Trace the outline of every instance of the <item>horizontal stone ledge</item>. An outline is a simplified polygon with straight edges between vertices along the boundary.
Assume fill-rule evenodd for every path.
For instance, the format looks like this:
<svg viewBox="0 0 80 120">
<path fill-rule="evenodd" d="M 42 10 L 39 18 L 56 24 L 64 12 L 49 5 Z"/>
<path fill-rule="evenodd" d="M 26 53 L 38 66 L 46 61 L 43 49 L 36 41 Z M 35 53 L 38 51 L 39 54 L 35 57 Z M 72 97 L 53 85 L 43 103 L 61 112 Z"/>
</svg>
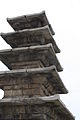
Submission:
<svg viewBox="0 0 80 120">
<path fill-rule="evenodd" d="M 43 45 L 33 46 L 27 47 L 17 48 L 4 50 L 0 50 L 0 59 L 9 69 L 13 69 L 12 63 L 13 64 L 18 62 L 23 62 L 27 61 L 25 62 L 32 61 L 38 61 L 40 60 L 42 62 L 43 66 L 47 67 L 51 65 L 55 65 L 57 70 L 58 72 L 59 70 L 59 72 L 63 70 L 57 58 L 53 47 L 51 43 L 49 44 Z"/>
<path fill-rule="evenodd" d="M 33 28 L 42 27 L 46 25 L 48 25 L 50 29 L 52 34 L 54 35 L 55 33 L 52 28 L 49 22 L 45 13 L 45 11 L 42 11 L 42 12 L 29 15 L 25 15 L 12 18 L 7 18 L 8 23 L 9 23 L 14 30 L 18 30 L 29 29 Z"/>
<path fill-rule="evenodd" d="M 13 32 L 7 33 L 2 33 L 0 34 L 4 40 L 14 48 L 21 47 L 26 47 L 36 45 L 43 44 L 52 43 L 54 49 L 57 54 L 58 52 L 59 54 L 60 50 L 56 44 L 55 39 L 54 41 L 53 37 L 51 33 L 48 25 L 46 25 L 46 26 L 38 28 L 28 29 L 21 30 Z"/>
<path fill-rule="evenodd" d="M 50 104 L 56 112 L 60 114 L 64 114 L 66 119 L 67 118 L 70 120 L 74 120 L 75 119 L 71 112 L 69 111 L 60 99 L 59 95 L 57 93 L 56 95 L 49 97 L 38 97 L 26 98 L 25 96 L 23 97 L 9 98 L 4 98 L 1 100 L 0 101 L 0 106 L 5 106 L 7 103 L 8 106 L 11 105 L 9 106 L 18 105 L 16 106 L 21 105 L 19 106 L 23 105 L 27 106 L 25 105 L 29 106 L 27 105 L 33 106 L 33 105 L 41 107 L 39 106 L 48 106 L 49 108 Z"/>
<path fill-rule="evenodd" d="M 26 85 L 27 84 L 31 83 L 33 86 L 33 84 L 37 84 L 44 85 L 45 89 L 49 89 L 47 90 L 51 91 L 50 94 L 54 94 L 54 91 L 59 94 L 64 94 L 68 93 L 68 91 L 62 81 L 57 71 L 55 66 L 54 65 L 52 66 L 43 68 L 27 69 L 22 69 L 7 71 L 0 72 L 0 87 L 3 88 L 5 87 L 6 89 L 6 86 L 10 86 L 19 84 L 21 83 Z M 46 85 L 49 84 L 48 86 Z"/>
<path fill-rule="evenodd" d="M 56 66 L 53 65 L 49 67 L 37 68 L 27 69 L 23 69 L 14 70 L 6 71 L 0 71 L 0 75 L 11 74 L 26 73 L 24 72 L 29 73 L 35 73 L 33 74 L 38 73 L 47 73 L 51 71 L 56 70 Z"/>
</svg>

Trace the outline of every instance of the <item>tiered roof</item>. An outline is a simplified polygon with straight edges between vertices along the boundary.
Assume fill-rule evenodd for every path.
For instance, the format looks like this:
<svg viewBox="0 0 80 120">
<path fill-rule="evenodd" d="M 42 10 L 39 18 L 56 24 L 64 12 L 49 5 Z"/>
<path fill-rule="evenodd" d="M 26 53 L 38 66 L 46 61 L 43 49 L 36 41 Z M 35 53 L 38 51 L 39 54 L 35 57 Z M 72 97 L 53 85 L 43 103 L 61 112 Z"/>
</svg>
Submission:
<svg viewBox="0 0 80 120">
<path fill-rule="evenodd" d="M 0 102 L 0 107 L 1 105 L 0 112 L 0 119 L 27 119 L 34 119 L 44 120 L 48 119 L 48 118 L 52 120 L 56 118 L 57 119 L 64 120 L 74 120 L 73 116 L 61 101 L 58 95 L 55 94 L 64 94 L 68 93 L 68 92 L 59 76 L 58 72 L 62 71 L 63 70 L 57 58 L 56 53 L 57 53 L 61 52 L 52 36 L 53 35 L 55 34 L 48 20 L 44 11 L 42 12 L 37 14 L 20 16 L 21 17 L 9 18 L 7 20 L 11 26 L 12 26 L 15 31 L 16 32 L 6 33 L 1 33 L 2 38 L 9 44 L 11 45 L 12 49 L 2 50 L 0 50 L 0 59 L 10 70 L 11 71 L 0 72 L 0 86 L 4 91 L 4 97 Z M 51 95 L 55 95 L 52 98 Z M 44 96 L 49 96 L 47 97 L 42 97 Z M 8 108 L 8 110 L 5 109 Z"/>
</svg>

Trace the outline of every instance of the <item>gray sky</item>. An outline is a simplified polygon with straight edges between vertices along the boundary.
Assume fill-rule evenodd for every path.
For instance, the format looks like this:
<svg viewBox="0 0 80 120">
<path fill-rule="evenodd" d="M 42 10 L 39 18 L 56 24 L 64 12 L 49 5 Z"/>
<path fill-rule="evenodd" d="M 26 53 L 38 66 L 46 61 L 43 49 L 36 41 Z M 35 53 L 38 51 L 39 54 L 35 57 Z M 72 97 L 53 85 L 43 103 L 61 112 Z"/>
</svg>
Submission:
<svg viewBox="0 0 80 120">
<path fill-rule="evenodd" d="M 12 0 L 0 0 L 0 32 L 9 32 L 14 30 L 9 26 L 9 25 L 6 20 L 7 17 L 13 17 L 28 14 L 37 13 L 42 11 L 45 10 L 49 21 L 51 24 L 55 32 L 55 36 L 54 37 L 57 44 L 61 50 L 61 53 L 57 54 L 57 56 L 61 64 L 64 69 L 64 71 L 59 73 L 61 78 L 64 83 L 66 87 L 69 91 L 69 93 L 64 95 L 60 95 L 62 100 L 69 109 L 73 114 L 76 118 L 76 120 L 80 120 L 80 113 L 79 115 L 80 107 L 80 67 L 80 27 L 80 0 Z M 0 49 L 5 49 L 10 48 L 10 46 L 6 44 L 4 40 L 0 37 Z M 0 65 L 0 71 L 7 70 L 8 70 L 1 62 Z M 3 92 L 0 92 L 0 99 L 2 96 Z"/>
</svg>

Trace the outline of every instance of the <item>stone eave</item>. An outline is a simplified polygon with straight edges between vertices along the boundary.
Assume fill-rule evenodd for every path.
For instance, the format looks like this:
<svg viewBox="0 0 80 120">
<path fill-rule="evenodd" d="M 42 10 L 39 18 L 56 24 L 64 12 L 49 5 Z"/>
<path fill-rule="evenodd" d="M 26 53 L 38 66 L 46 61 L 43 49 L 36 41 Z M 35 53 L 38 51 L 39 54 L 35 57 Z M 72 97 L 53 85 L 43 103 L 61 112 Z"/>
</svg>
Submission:
<svg viewBox="0 0 80 120">
<path fill-rule="evenodd" d="M 0 106 L 3 106 L 7 104 L 8 105 L 39 105 L 48 106 L 49 105 L 50 107 L 50 103 L 52 107 L 53 105 L 54 110 L 59 114 L 61 114 L 65 116 L 65 118 L 69 119 L 70 120 L 75 120 L 75 118 L 72 114 L 63 103 L 60 99 L 59 95 L 57 93 L 56 95 L 48 97 L 34 97 L 30 98 L 23 96 L 24 97 L 19 97 L 13 98 L 15 97 L 11 98 L 4 98 L 0 100 Z"/>
<path fill-rule="evenodd" d="M 55 34 L 49 22 L 45 13 L 45 11 L 42 11 L 42 12 L 35 14 L 29 15 L 25 15 L 12 18 L 7 18 L 8 23 L 10 24 L 13 29 L 17 31 L 18 30 L 27 29 L 31 28 L 29 29 L 33 28 L 42 27 L 46 25 L 48 25 L 50 29 L 52 34 L 54 35 Z"/>
<path fill-rule="evenodd" d="M 60 77 L 59 76 L 58 71 L 57 73 L 56 69 L 54 65 L 53 66 L 42 68 L 28 69 L 22 69 L 16 70 L 6 71 L 0 72 L 0 80 L 3 80 L 3 84 L 1 83 L 0 85 L 2 89 L 4 85 L 5 87 L 5 83 L 4 83 L 6 79 L 6 82 L 8 78 L 11 79 L 11 77 L 17 78 L 21 77 L 20 78 L 28 77 L 33 78 L 34 74 L 36 77 L 37 75 L 40 76 L 45 76 L 48 80 L 48 81 L 53 88 L 54 88 L 55 85 L 56 90 L 56 94 L 64 94 L 68 93 L 68 91 L 64 85 Z"/>
<path fill-rule="evenodd" d="M 17 61 L 18 63 L 19 61 L 18 62 L 17 60 L 21 54 L 23 56 L 21 61 L 25 62 L 24 61 L 24 59 L 25 53 L 27 58 L 25 59 L 30 61 L 31 60 L 35 61 L 36 60 L 41 60 L 41 61 L 45 67 L 47 67 L 51 65 L 55 65 L 57 70 L 58 72 L 59 70 L 59 72 L 63 70 L 56 56 L 55 52 L 51 43 L 49 44 L 43 45 L 33 46 L 27 47 L 17 48 L 4 50 L 0 50 L 0 60 L 6 65 L 8 65 L 6 66 L 10 69 L 12 69 L 12 68 L 11 64 Z M 44 55 L 44 57 L 41 56 Z M 17 58 L 15 57 L 18 56 Z"/>
<path fill-rule="evenodd" d="M 1 33 L 1 37 L 9 44 L 10 44 L 12 48 L 21 47 L 28 47 L 32 45 L 36 45 L 37 43 L 37 45 L 42 44 L 52 43 L 53 46 L 56 53 L 59 53 L 60 51 L 60 50 L 57 45 L 55 41 L 56 40 L 54 40 L 49 27 L 47 24 L 46 26 L 38 28 L 29 29 L 21 30 L 15 32 L 5 33 Z M 34 39 L 33 44 L 30 40 L 30 38 L 31 36 L 35 38 Z M 36 36 L 37 38 L 39 35 L 40 39 L 41 40 L 37 40 Z M 30 41 L 30 43 L 27 42 Z M 25 38 L 25 42 L 24 40 Z"/>
</svg>

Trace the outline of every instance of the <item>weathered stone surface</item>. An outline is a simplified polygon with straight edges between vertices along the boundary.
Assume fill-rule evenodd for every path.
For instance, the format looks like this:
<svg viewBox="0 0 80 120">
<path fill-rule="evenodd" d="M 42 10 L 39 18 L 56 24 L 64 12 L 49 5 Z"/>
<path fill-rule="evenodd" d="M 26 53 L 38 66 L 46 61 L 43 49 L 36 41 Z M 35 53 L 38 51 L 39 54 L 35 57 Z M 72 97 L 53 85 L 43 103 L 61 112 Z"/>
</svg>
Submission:
<svg viewBox="0 0 80 120">
<path fill-rule="evenodd" d="M 58 72 L 59 70 L 59 72 L 63 70 L 57 58 L 54 50 L 52 46 L 52 44 L 48 44 L 46 45 L 42 45 L 27 47 L 17 48 L 13 49 L 1 50 L 0 53 L 0 58 L 2 62 L 6 65 L 8 65 L 6 66 L 10 69 L 14 69 L 13 68 L 19 69 L 23 68 L 22 66 L 24 66 L 24 68 L 26 67 L 33 66 L 34 68 L 34 61 L 40 61 L 39 63 L 41 62 L 45 68 L 46 67 L 51 65 L 55 65 L 57 70 Z M 31 65 L 26 63 L 26 62 L 31 63 Z M 36 64 L 35 63 L 35 67 L 38 67 Z M 23 63 L 24 61 L 24 65 L 21 64 L 23 64 Z M 18 67 L 17 65 L 18 62 Z M 40 65 L 41 65 L 40 63 L 39 67 Z"/>
<path fill-rule="evenodd" d="M 48 96 L 56 94 L 64 94 L 68 92 L 60 78 L 56 70 L 55 66 L 51 66 L 51 67 L 40 68 L 30 69 L 26 69 L 14 70 L 2 72 L 0 74 L 0 87 L 4 90 L 5 94 L 5 97 L 9 97 L 11 96 L 13 97 L 18 96 L 22 96 L 20 95 L 25 96 L 23 95 L 30 96 L 43 96 L 47 95 Z"/>
<path fill-rule="evenodd" d="M 35 61 L 27 61 L 21 62 L 23 61 L 17 62 L 15 62 L 11 64 L 13 70 L 14 69 L 19 69 L 22 68 L 20 69 L 28 68 L 26 69 L 31 68 L 39 68 L 44 67 L 41 61 L 39 60 Z"/>
<path fill-rule="evenodd" d="M 8 23 L 9 23 L 14 30 L 20 30 L 27 29 L 38 28 L 42 27 L 46 25 L 48 25 L 50 29 L 52 34 L 54 35 L 55 34 L 50 24 L 49 23 L 49 22 L 45 13 L 45 11 L 42 12 L 37 14 L 30 15 L 26 15 L 13 18 L 7 18 Z"/>
<path fill-rule="evenodd" d="M 11 49 L 5 50 L 0 51 L 0 59 L 10 70 L 11 71 L 0 72 L 0 86 L 4 91 L 4 97 L 0 102 L 0 120 L 74 120 L 74 117 L 61 101 L 59 97 L 59 95 L 54 95 L 57 94 L 63 94 L 68 92 L 60 78 L 57 72 L 58 70 L 59 72 L 63 70 L 57 58 L 55 53 L 60 52 L 60 51 L 55 42 L 52 36 L 52 34 L 54 35 L 55 34 L 53 30 L 46 17 L 45 12 L 41 13 L 27 16 L 22 16 L 14 18 L 9 19 L 9 17 L 7 20 L 12 27 L 16 30 L 16 32 L 3 34 L 3 32 L 1 35 L 5 40 L 7 43 L 11 45 L 15 49 Z M 49 43 L 51 44 L 46 44 Z M 53 95 L 55 96 L 50 96 Z M 42 97 L 45 96 L 47 97 Z"/>
<path fill-rule="evenodd" d="M 11 45 L 12 48 L 22 47 L 26 47 L 38 45 L 44 45 L 45 44 L 52 43 L 54 49 L 57 54 L 58 52 L 59 54 L 60 50 L 56 44 L 55 40 L 54 40 L 52 35 L 48 26 L 46 26 L 42 27 L 33 29 L 27 29 L 14 32 L 8 33 L 1 33 L 2 38 L 10 45 Z"/>
<path fill-rule="evenodd" d="M 74 120 L 74 117 L 73 116 L 69 111 L 64 104 L 62 104 L 58 95 L 53 95 L 55 96 L 48 98 L 50 97 L 39 97 L 27 98 L 25 97 L 21 98 L 23 97 L 11 98 L 5 98 L 2 100 L 0 100 L 0 105 L 1 113 L 0 111 L 1 117 L 5 118 L 3 119 L 8 118 L 9 120 L 12 119 L 16 118 L 21 120 L 23 119 L 27 120 L 25 119 L 30 120 L 32 119 L 37 120 L 47 120 L 49 118 L 51 120 Z"/>
</svg>

